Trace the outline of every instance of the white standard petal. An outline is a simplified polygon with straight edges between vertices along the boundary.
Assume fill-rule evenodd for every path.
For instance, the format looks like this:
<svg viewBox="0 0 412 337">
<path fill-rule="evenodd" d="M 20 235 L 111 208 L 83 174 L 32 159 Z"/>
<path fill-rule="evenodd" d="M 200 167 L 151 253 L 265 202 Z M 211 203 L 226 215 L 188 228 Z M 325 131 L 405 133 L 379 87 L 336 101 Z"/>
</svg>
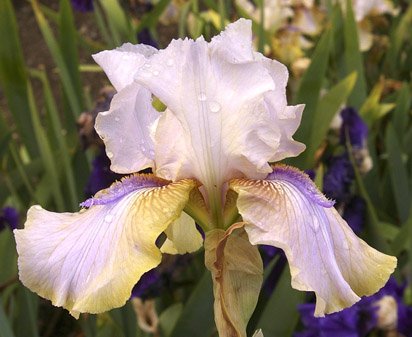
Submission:
<svg viewBox="0 0 412 337">
<path fill-rule="evenodd" d="M 109 111 L 100 113 L 97 117 L 95 127 L 97 132 L 104 142 L 106 147 L 106 153 L 111 161 L 111 170 L 115 172 L 124 174 L 137 172 L 148 167 L 154 167 L 155 152 L 155 148 L 153 140 L 151 136 L 151 128 L 156 122 L 160 115 L 153 107 L 151 93 L 146 89 L 136 83 L 132 83 L 116 94 L 113 99 Z"/>
<path fill-rule="evenodd" d="M 135 45 L 127 43 L 113 50 L 106 50 L 93 55 L 94 60 L 102 67 L 115 89 L 119 91 L 128 85 L 133 82 L 135 73 L 145 63 L 147 58 L 148 58 L 158 51 L 156 49 L 147 45 Z"/>
<path fill-rule="evenodd" d="M 187 180 L 169 184 L 163 180 L 148 175 L 133 175 L 98 193 L 95 197 L 86 201 L 83 205 L 89 207 L 77 213 L 56 213 L 47 211 L 38 206 L 30 208 L 24 230 L 14 230 L 18 254 L 19 277 L 23 284 L 43 297 L 51 300 L 54 305 L 66 307 L 76 318 L 81 312 L 98 313 L 123 305 L 130 296 L 132 287 L 144 273 L 158 265 L 161 259 L 161 254 L 155 243 L 158 237 L 180 214 L 188 199 L 190 191 L 195 185 L 193 181 Z"/>
<path fill-rule="evenodd" d="M 195 41 L 189 40 L 175 40 L 164 50 L 151 57 L 148 63 L 151 67 L 141 69 L 136 76 L 137 81 L 156 95 L 168 108 L 167 113 L 161 117 L 156 132 L 156 165 L 158 174 L 168 179 L 197 178 L 208 190 L 221 185 L 230 178 L 245 176 L 253 178 L 264 178 L 271 170 L 267 162 L 273 158 L 279 149 L 284 132 L 278 129 L 282 127 L 274 124 L 273 112 L 267 106 L 265 93 L 276 95 L 275 91 L 278 85 L 283 96 L 276 105 L 279 114 L 291 114 L 287 109 L 286 102 L 284 74 L 280 83 L 275 83 L 276 74 L 271 74 L 276 69 L 263 64 L 262 59 L 255 59 L 252 46 L 250 21 L 240 20 L 228 27 L 220 36 L 215 38 L 208 44 L 201 38 Z M 158 147 L 166 157 L 157 151 Z M 173 134 L 180 139 L 172 139 Z M 296 118 L 299 122 L 299 112 Z"/>
<path fill-rule="evenodd" d="M 383 287 L 396 266 L 396 258 L 381 253 L 367 245 L 364 241 L 357 237 L 333 207 L 333 203 L 325 198 L 306 175 L 296 169 L 284 166 L 277 166 L 267 180 L 234 179 L 229 186 L 238 193 L 238 209 L 244 220 L 248 223 L 245 228 L 252 243 L 272 245 L 283 249 L 289 262 L 292 278 L 292 286 L 299 290 L 314 291 L 317 299 L 315 315 L 319 316 L 341 310 L 357 302 L 364 295 L 371 295 Z"/>
</svg>

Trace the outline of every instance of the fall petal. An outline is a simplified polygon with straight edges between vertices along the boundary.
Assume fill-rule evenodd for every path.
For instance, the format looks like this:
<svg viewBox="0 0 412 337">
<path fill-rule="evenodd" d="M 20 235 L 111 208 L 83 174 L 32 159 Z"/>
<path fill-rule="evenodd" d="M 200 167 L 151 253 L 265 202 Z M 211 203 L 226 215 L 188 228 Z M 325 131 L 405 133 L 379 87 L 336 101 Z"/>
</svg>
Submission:
<svg viewBox="0 0 412 337">
<path fill-rule="evenodd" d="M 188 199 L 190 191 L 195 185 L 194 181 L 186 180 L 170 184 L 166 181 L 146 175 L 133 175 L 98 193 L 95 197 L 82 204 L 88 208 L 76 213 L 56 213 L 47 211 L 38 206 L 30 207 L 24 229 L 14 231 L 18 253 L 19 276 L 23 284 L 43 297 L 51 300 L 54 305 L 66 307 L 76 318 L 81 312 L 98 313 L 123 305 L 130 296 L 132 287 L 144 273 L 158 265 L 161 259 L 161 254 L 155 243 L 158 237 L 180 214 Z"/>
<path fill-rule="evenodd" d="M 238 207 L 244 221 L 248 223 L 245 227 L 252 244 L 267 244 L 282 248 L 285 252 L 289 262 L 292 276 L 292 286 L 298 290 L 315 291 L 317 300 L 315 314 L 319 316 L 341 310 L 357 302 L 361 296 L 373 294 L 383 286 L 396 266 L 396 258 L 381 253 L 367 245 L 364 241 L 357 237 L 333 207 L 333 203 L 325 198 L 306 175 L 296 169 L 285 166 L 276 166 L 266 180 L 234 179 L 229 186 L 238 193 Z"/>
</svg>

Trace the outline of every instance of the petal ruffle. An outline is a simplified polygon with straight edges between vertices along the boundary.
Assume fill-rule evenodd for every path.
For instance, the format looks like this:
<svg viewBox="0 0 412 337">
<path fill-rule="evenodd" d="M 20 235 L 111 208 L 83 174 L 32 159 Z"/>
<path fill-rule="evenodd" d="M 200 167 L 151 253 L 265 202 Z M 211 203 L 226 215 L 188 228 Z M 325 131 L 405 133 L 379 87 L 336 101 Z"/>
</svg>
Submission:
<svg viewBox="0 0 412 337">
<path fill-rule="evenodd" d="M 118 92 L 133 82 L 133 77 L 141 66 L 146 62 L 146 58 L 150 57 L 157 52 L 157 49 L 150 46 L 141 44 L 139 45 L 135 45 L 128 43 L 126 43 L 119 47 L 113 50 L 106 50 L 93 55 L 94 60 L 102 67 L 112 84 Z"/>
<path fill-rule="evenodd" d="M 341 310 L 357 302 L 360 296 L 373 294 L 383 286 L 396 266 L 396 258 L 383 254 L 372 248 L 356 236 L 347 224 L 333 207 L 333 203 L 325 198 L 306 175 L 296 169 L 285 166 L 276 166 L 266 180 L 234 179 L 229 186 L 239 194 L 237 204 L 244 221 L 248 223 L 245 227 L 252 244 L 267 244 L 282 248 L 285 252 L 289 262 L 292 278 L 292 285 L 295 289 L 315 292 L 317 300 L 315 314 L 319 316 Z"/>
<path fill-rule="evenodd" d="M 36 206 L 30 208 L 24 230 L 14 230 L 19 256 L 19 276 L 23 284 L 43 297 L 50 299 L 54 305 L 66 307 L 76 318 L 81 312 L 98 313 L 123 305 L 130 296 L 132 288 L 142 274 L 160 264 L 161 254 L 155 243 L 157 238 L 168 226 L 173 221 L 179 217 L 188 199 L 190 191 L 195 185 L 195 181 L 187 180 L 171 183 L 148 175 L 133 175 L 98 193 L 95 197 L 86 201 L 83 205 L 89 207 L 77 213 L 53 213 Z"/>
<path fill-rule="evenodd" d="M 111 170 L 115 172 L 124 174 L 137 172 L 148 167 L 154 167 L 155 152 L 154 151 L 155 146 L 151 134 L 151 128 L 156 122 L 160 115 L 153 107 L 151 93 L 146 89 L 136 83 L 132 83 L 123 89 L 115 95 L 111 103 L 110 110 L 99 114 L 96 119 L 95 129 L 104 142 L 106 147 L 106 153 L 111 161 Z"/>
<path fill-rule="evenodd" d="M 287 75 L 286 69 L 282 67 L 282 81 L 275 83 L 275 68 L 266 66 L 262 60 L 255 57 L 252 46 L 251 21 L 240 20 L 230 26 L 209 44 L 201 38 L 195 40 L 175 40 L 164 50 L 160 51 L 149 59 L 146 67 L 141 68 L 136 75 L 136 80 L 157 96 L 169 109 L 160 119 L 156 133 L 156 163 L 157 173 L 163 177 L 174 181 L 183 178 L 197 178 L 207 189 L 222 185 L 229 178 L 247 176 L 253 178 L 264 178 L 271 170 L 268 161 L 275 157 L 281 143 L 285 134 L 289 135 L 288 131 L 283 130 L 284 125 L 274 125 L 273 113 L 293 115 L 292 121 L 299 114 L 288 110 L 286 106 L 285 86 Z M 281 100 L 276 99 L 270 104 L 275 104 L 277 112 L 265 102 L 267 94 L 277 96 L 275 89 L 284 94 Z M 180 136 L 178 140 L 170 140 L 170 137 L 164 137 L 166 129 Z"/>
<path fill-rule="evenodd" d="M 203 240 L 202 236 L 196 227 L 194 220 L 188 215 L 183 211 L 180 218 L 171 223 L 165 231 L 167 237 L 166 241 L 162 244 L 161 250 L 163 253 L 174 254 L 180 254 L 191 253 L 197 251 L 203 244 Z"/>
</svg>

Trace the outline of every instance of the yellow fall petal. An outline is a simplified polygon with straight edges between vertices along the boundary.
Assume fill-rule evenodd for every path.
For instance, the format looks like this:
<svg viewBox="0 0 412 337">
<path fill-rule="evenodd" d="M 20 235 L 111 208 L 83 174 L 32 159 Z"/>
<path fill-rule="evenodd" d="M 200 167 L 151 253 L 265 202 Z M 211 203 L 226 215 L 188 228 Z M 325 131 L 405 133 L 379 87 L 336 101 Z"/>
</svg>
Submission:
<svg viewBox="0 0 412 337">
<path fill-rule="evenodd" d="M 322 316 L 327 313 L 336 312 L 354 304 L 364 295 L 371 295 L 383 287 L 396 266 L 396 258 L 381 253 L 369 246 L 364 241 L 357 237 L 327 199 L 318 191 L 310 179 L 302 172 L 286 166 L 277 166 L 267 180 L 256 180 L 236 179 L 231 181 L 230 187 L 238 193 L 238 209 L 246 223 L 245 228 L 252 244 L 267 244 L 283 249 L 289 262 L 292 278 L 292 287 L 299 290 L 314 291 L 317 299 L 315 316 Z"/>
<path fill-rule="evenodd" d="M 56 213 L 47 211 L 38 206 L 31 207 L 23 230 L 14 230 L 18 254 L 19 277 L 23 284 L 41 296 L 51 300 L 53 304 L 68 309 L 73 316 L 78 317 L 81 312 L 100 313 L 123 305 L 130 296 L 132 288 L 144 273 L 158 265 L 162 255 L 154 242 L 173 220 L 178 218 L 187 201 L 191 189 L 196 185 L 193 180 L 184 180 L 174 183 L 144 175 L 135 175 L 125 179 L 122 183 L 116 183 L 96 196 L 89 209 L 84 209 L 76 213 Z"/>
</svg>

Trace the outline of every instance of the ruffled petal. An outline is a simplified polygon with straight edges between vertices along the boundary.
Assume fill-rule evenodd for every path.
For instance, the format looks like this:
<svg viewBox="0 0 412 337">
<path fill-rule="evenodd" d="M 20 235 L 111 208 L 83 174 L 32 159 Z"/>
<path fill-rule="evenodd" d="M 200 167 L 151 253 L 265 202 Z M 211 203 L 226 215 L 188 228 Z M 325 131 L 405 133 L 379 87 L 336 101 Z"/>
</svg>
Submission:
<svg viewBox="0 0 412 337">
<path fill-rule="evenodd" d="M 106 50 L 93 55 L 94 60 L 100 65 L 117 91 L 121 90 L 133 82 L 133 77 L 139 68 L 145 63 L 147 58 L 151 57 L 158 50 L 150 46 L 141 44 L 139 45 L 134 45 L 129 43 L 125 43 L 120 47 L 113 50 Z"/>
<path fill-rule="evenodd" d="M 209 44 L 201 38 L 195 40 L 175 40 L 165 49 L 152 56 L 146 66 L 137 72 L 136 80 L 157 96 L 168 108 L 167 112 L 160 118 L 156 135 L 156 163 L 157 173 L 164 178 L 175 181 L 184 178 L 195 178 L 208 188 L 221 185 L 230 178 L 247 176 L 253 178 L 264 178 L 271 170 L 267 162 L 276 156 L 280 144 L 284 141 L 282 137 L 289 132 L 283 130 L 284 125 L 274 125 L 274 107 L 268 108 L 264 95 L 277 95 L 275 91 L 278 86 L 284 97 L 275 104 L 276 99 L 272 102 L 280 113 L 287 111 L 286 102 L 284 74 L 280 83 L 275 83 L 276 74 L 272 74 L 275 68 L 267 67 L 262 60 L 256 58 L 252 48 L 251 27 L 250 21 L 240 20 L 230 26 Z M 164 134 L 179 135 L 178 139 L 172 139 Z"/>
<path fill-rule="evenodd" d="M 160 115 L 153 107 L 151 93 L 146 89 L 136 83 L 131 83 L 115 95 L 111 103 L 110 110 L 99 114 L 96 119 L 95 129 L 104 142 L 106 147 L 106 153 L 111 161 L 111 170 L 115 172 L 124 174 L 137 172 L 148 167 L 154 167 L 155 151 L 154 153 L 155 146 L 151 134 L 151 129 L 156 123 Z"/>
<path fill-rule="evenodd" d="M 197 229 L 194 220 L 190 216 L 183 212 L 182 211 L 181 217 L 169 225 L 165 232 L 167 236 L 166 242 L 165 240 L 160 250 L 164 253 L 173 254 L 180 254 L 191 253 L 197 251 L 203 244 L 203 239 L 201 234 Z"/>
<path fill-rule="evenodd" d="M 296 169 L 285 166 L 276 166 L 266 180 L 256 180 L 236 179 L 230 182 L 230 187 L 238 193 L 238 207 L 244 221 L 248 223 L 245 227 L 250 239 L 251 243 L 273 245 L 284 250 L 289 261 L 292 278 L 292 285 L 295 289 L 315 292 L 317 298 L 315 315 L 319 316 L 341 310 L 352 305 L 359 300 L 359 296 L 371 295 L 383 287 L 396 266 L 396 258 L 378 252 L 356 236 L 347 224 L 333 207 L 333 203 L 325 198 L 306 175 Z"/>
<path fill-rule="evenodd" d="M 157 238 L 168 226 L 173 221 L 179 217 L 188 199 L 190 190 L 195 186 L 195 182 L 188 180 L 172 183 L 151 176 L 141 175 L 134 175 L 112 185 L 109 189 L 101 191 L 93 198 L 86 201 L 83 206 L 90 207 L 77 213 L 56 213 L 47 211 L 38 206 L 31 207 L 23 230 L 14 230 L 18 254 L 19 276 L 23 284 L 43 297 L 51 300 L 54 305 L 66 307 L 76 318 L 81 312 L 98 313 L 123 305 L 130 296 L 132 288 L 141 275 L 160 264 L 161 254 L 155 243 Z"/>
</svg>

